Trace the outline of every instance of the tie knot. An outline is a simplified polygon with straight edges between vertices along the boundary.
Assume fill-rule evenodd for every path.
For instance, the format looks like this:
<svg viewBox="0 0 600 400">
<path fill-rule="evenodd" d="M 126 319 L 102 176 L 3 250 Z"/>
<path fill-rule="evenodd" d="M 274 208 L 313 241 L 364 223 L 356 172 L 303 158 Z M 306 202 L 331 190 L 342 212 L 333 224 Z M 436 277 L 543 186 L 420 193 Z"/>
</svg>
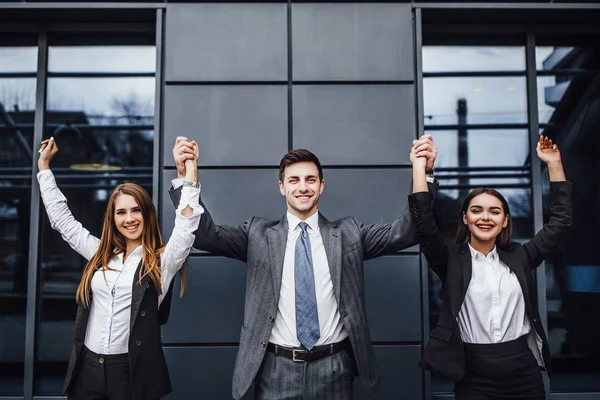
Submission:
<svg viewBox="0 0 600 400">
<path fill-rule="evenodd" d="M 302 233 L 307 233 L 308 224 L 305 222 L 300 222 L 298 225 L 302 231 Z"/>
</svg>

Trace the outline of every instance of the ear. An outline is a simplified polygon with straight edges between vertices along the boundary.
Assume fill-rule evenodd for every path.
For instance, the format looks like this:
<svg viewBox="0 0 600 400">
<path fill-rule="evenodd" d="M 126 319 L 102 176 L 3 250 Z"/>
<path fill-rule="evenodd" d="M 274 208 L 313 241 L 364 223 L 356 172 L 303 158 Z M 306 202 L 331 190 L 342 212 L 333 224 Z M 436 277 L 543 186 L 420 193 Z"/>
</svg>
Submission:
<svg viewBox="0 0 600 400">
<path fill-rule="evenodd" d="M 320 184 L 320 191 L 319 195 L 321 195 L 322 194 L 324 189 L 324 185 L 325 183 L 323 179 L 321 179 Z"/>
<path fill-rule="evenodd" d="M 281 195 L 285 196 L 285 194 L 284 185 L 282 181 L 279 181 L 278 183 Z"/>
<path fill-rule="evenodd" d="M 507 214 L 505 217 L 503 224 L 503 228 L 506 228 L 510 217 L 511 216 Z"/>
<path fill-rule="evenodd" d="M 462 219 L 464 224 L 466 225 L 468 224 L 466 214 L 464 211 L 462 214 Z"/>
</svg>

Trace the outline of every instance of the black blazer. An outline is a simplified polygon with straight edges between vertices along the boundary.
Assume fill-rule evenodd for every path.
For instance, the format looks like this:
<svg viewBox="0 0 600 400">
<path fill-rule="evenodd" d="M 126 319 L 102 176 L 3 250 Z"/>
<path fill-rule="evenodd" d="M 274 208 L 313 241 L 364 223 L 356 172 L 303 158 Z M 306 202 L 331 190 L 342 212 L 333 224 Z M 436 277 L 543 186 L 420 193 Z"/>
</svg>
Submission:
<svg viewBox="0 0 600 400">
<path fill-rule="evenodd" d="M 465 359 L 463 345 L 456 321 L 471 279 L 472 270 L 471 255 L 467 245 L 461 246 L 449 246 L 442 241 L 434 220 L 432 195 L 426 191 L 409 195 L 409 202 L 413 219 L 421 249 L 434 272 L 439 276 L 443 284 L 443 301 L 437 325 L 430 333 L 430 340 L 424 351 L 420 366 L 449 379 L 456 381 L 461 380 L 465 370 Z M 572 220 L 571 189 L 571 182 L 550 182 L 550 215 L 549 220 L 533 239 L 524 244 L 510 243 L 505 249 L 497 248 L 499 257 L 511 270 L 516 276 L 520 284 L 524 297 L 526 312 L 530 323 L 542 340 L 542 355 L 547 372 L 551 376 L 550 355 L 547 338 L 542 326 L 537 303 L 535 283 L 531 272 L 546 258 L 557 251 L 564 241 Z"/>
<path fill-rule="evenodd" d="M 173 279 L 159 310 L 158 305 L 158 296 L 151 279 L 146 275 L 139 284 L 138 281 L 139 273 L 141 265 L 141 261 L 137 268 L 133 285 L 129 342 L 128 351 L 131 383 L 135 400 L 157 399 L 164 396 L 172 390 L 162 346 L 160 326 L 166 322 L 169 316 L 173 285 Z M 75 323 L 75 343 L 71 355 L 63 390 L 65 394 L 74 380 L 81 358 L 89 316 L 89 308 L 84 308 L 80 302 L 78 306 Z"/>
</svg>

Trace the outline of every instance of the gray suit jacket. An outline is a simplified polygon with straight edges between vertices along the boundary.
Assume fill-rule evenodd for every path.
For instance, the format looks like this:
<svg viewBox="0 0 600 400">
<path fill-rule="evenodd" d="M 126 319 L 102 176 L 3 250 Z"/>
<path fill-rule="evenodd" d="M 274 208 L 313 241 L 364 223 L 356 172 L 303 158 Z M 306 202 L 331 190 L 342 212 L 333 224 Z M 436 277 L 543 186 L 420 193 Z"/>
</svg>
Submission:
<svg viewBox="0 0 600 400">
<path fill-rule="evenodd" d="M 242 225 L 227 226 L 215 224 L 209 212 L 201 201 L 204 210 L 193 247 L 215 254 L 244 261 L 248 265 L 244 318 L 233 378 L 232 394 L 235 399 L 240 399 L 252 384 L 261 365 L 277 314 L 288 229 L 286 216 L 277 222 L 255 217 L 251 218 Z M 357 370 L 369 394 L 374 393 L 379 383 L 379 374 L 375 361 L 365 309 L 363 261 L 403 250 L 417 243 L 411 215 L 407 206 L 392 224 L 381 224 L 365 225 L 352 216 L 331 222 L 319 214 L 319 225 L 331 274 L 335 295 L 344 326 L 349 335 Z M 180 189 L 169 191 L 174 204 L 179 204 Z"/>
</svg>

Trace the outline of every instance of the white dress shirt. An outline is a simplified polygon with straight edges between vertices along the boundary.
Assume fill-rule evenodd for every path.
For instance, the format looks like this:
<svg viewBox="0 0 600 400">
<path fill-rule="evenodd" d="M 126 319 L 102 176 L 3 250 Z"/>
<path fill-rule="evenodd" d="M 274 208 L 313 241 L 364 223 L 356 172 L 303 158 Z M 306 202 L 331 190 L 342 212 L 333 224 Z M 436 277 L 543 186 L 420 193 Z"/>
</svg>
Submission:
<svg viewBox="0 0 600 400">
<path fill-rule="evenodd" d="M 531 329 L 526 313 L 524 299 L 521 287 L 516 276 L 505 263 L 500 260 L 496 247 L 486 256 L 472 248 L 469 243 L 472 263 L 472 276 L 458 318 L 461 337 L 463 342 L 485 344 L 507 342 L 528 334 Z"/>
<path fill-rule="evenodd" d="M 331 344 L 344 340 L 348 335 L 344 328 L 334 293 L 332 279 L 318 223 L 319 215 L 316 211 L 312 216 L 305 220 L 308 226 L 307 230 L 310 241 L 313 264 L 320 334 L 320 338 L 315 345 Z M 303 221 L 288 212 L 287 219 L 289 227 L 282 276 L 282 280 L 278 305 L 278 311 L 269 342 L 288 347 L 300 347 L 301 345 L 297 338 L 296 327 L 295 287 L 294 272 L 295 250 L 296 243 L 301 231 L 298 224 Z"/>
<path fill-rule="evenodd" d="M 92 351 L 99 354 L 120 354 L 127 353 L 129 336 L 133 281 L 138 278 L 135 274 L 138 265 L 142 258 L 142 247 L 138 246 L 129 256 L 123 264 L 123 253 L 112 258 L 107 266 L 114 270 L 103 270 L 95 272 L 91 282 L 92 298 L 88 323 L 84 344 Z M 159 306 L 168 290 L 169 285 L 189 254 L 195 238 L 194 234 L 198 227 L 203 209 L 199 204 L 200 189 L 183 187 L 180 203 L 176 211 L 175 225 L 172 233 L 161 256 L 161 283 L 162 293 L 159 297 Z M 50 170 L 42 170 L 37 175 L 42 197 L 52 228 L 58 231 L 69 245 L 88 261 L 96 252 L 101 241 L 94 236 L 74 218 L 67 205 L 67 200 L 57 186 L 53 174 Z M 188 204 L 193 210 L 192 216 L 186 218 L 180 213 Z M 110 295 L 113 288 L 115 296 Z"/>
</svg>

